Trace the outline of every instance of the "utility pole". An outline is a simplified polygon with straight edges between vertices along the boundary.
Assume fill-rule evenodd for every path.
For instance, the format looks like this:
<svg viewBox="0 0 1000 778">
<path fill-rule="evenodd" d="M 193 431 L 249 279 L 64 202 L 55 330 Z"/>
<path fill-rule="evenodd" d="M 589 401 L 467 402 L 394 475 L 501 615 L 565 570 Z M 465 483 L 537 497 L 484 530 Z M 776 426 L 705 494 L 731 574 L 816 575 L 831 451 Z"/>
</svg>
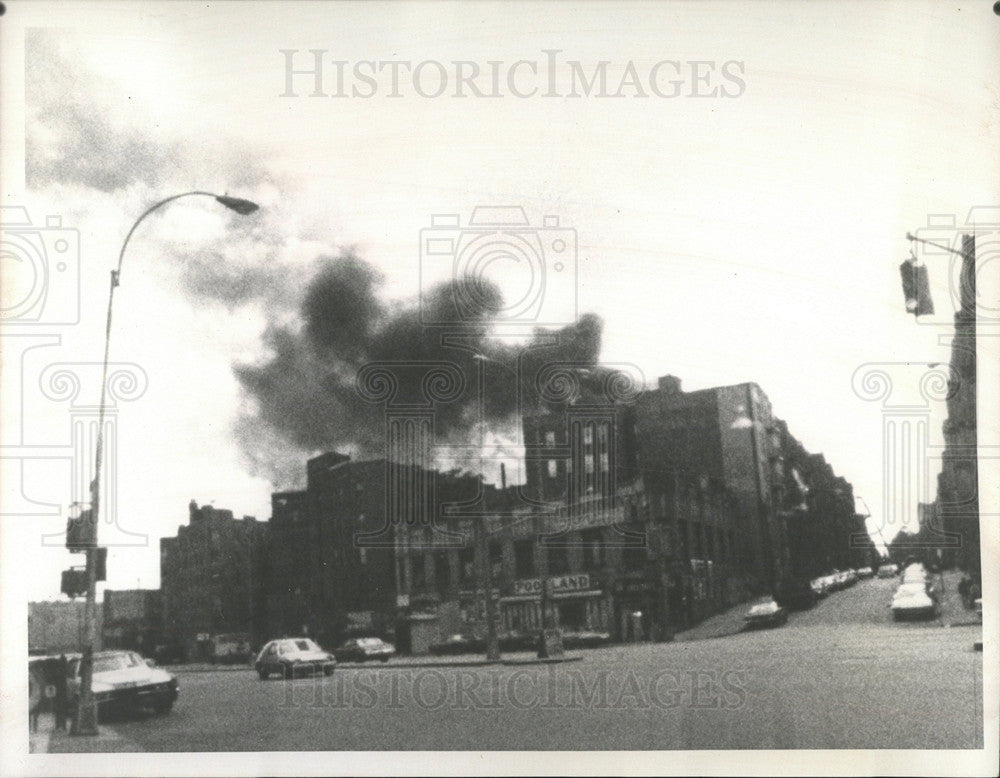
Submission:
<svg viewBox="0 0 1000 778">
<path fill-rule="evenodd" d="M 485 515 L 473 519 L 475 530 L 475 540 L 480 559 L 480 585 L 484 591 L 486 626 L 487 635 L 486 642 L 486 662 L 496 663 L 500 661 L 500 653 L 498 637 L 496 626 L 496 603 L 493 596 L 492 562 L 489 551 L 489 545 L 483 525 L 486 519 Z"/>
</svg>

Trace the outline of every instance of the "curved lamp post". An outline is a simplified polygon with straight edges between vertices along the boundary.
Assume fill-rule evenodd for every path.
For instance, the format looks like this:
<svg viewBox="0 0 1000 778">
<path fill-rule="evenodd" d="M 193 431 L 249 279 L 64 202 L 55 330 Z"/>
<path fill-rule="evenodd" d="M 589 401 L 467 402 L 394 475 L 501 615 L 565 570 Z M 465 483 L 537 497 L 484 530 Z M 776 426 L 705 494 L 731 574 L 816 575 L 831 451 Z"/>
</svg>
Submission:
<svg viewBox="0 0 1000 778">
<path fill-rule="evenodd" d="M 137 228 L 150 214 L 167 204 L 181 198 L 191 196 L 208 196 L 240 215 L 248 215 L 259 209 L 258 205 L 248 200 L 196 190 L 175 195 L 159 201 L 151 206 L 137 218 L 127 234 L 121 248 L 116 269 L 111 271 L 111 280 L 107 313 L 95 461 L 95 475 L 91 485 L 91 512 L 86 555 L 87 592 L 84 616 L 84 629 L 85 639 L 80 666 L 81 684 L 77 712 L 74 719 L 72 733 L 76 735 L 97 735 L 97 708 L 92 689 L 93 665 L 93 648 L 95 643 L 97 530 L 99 517 L 101 475 L 103 459 L 103 447 L 107 378 L 114 293 L 119 284 L 125 251 L 130 239 Z"/>
</svg>

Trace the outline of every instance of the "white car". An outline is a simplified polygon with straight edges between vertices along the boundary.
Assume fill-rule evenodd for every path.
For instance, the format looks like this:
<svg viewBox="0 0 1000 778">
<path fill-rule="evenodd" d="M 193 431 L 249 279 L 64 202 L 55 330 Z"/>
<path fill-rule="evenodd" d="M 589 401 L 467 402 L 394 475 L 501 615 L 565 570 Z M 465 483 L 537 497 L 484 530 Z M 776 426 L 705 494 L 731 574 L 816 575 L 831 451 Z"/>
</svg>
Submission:
<svg viewBox="0 0 1000 778">
<path fill-rule="evenodd" d="M 919 582 L 904 582 L 898 587 L 891 604 L 894 619 L 899 620 L 907 618 L 932 618 L 938 616 L 938 604 L 925 583 Z"/>
<path fill-rule="evenodd" d="M 744 619 L 748 628 L 760 626 L 778 626 L 787 623 L 787 611 L 771 598 L 767 598 L 755 604 L 751 607 Z"/>
<path fill-rule="evenodd" d="M 134 709 L 148 706 L 158 713 L 169 712 L 179 695 L 177 678 L 165 670 L 152 666 L 152 660 L 146 660 L 134 651 L 103 651 L 93 654 L 92 691 L 100 713 L 115 708 L 125 708 Z M 78 703 L 81 683 L 80 672 L 80 659 L 77 654 L 70 661 L 69 699 L 73 708 Z"/>
<path fill-rule="evenodd" d="M 273 639 L 262 650 L 255 661 L 255 668 L 261 680 L 266 680 L 273 673 L 285 678 L 290 679 L 302 674 L 322 673 L 327 676 L 332 675 L 337 663 L 334 655 L 324 650 L 309 637 Z"/>
</svg>

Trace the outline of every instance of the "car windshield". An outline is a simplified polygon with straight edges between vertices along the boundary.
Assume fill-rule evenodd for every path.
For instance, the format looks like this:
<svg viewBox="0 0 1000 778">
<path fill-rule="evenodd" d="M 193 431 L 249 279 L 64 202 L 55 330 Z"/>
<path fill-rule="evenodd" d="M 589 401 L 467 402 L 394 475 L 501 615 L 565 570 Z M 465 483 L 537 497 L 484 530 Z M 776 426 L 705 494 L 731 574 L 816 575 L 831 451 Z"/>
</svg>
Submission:
<svg viewBox="0 0 1000 778">
<path fill-rule="evenodd" d="M 133 652 L 122 652 L 106 655 L 95 655 L 93 671 L 96 673 L 117 671 L 143 665 L 143 659 Z"/>
</svg>

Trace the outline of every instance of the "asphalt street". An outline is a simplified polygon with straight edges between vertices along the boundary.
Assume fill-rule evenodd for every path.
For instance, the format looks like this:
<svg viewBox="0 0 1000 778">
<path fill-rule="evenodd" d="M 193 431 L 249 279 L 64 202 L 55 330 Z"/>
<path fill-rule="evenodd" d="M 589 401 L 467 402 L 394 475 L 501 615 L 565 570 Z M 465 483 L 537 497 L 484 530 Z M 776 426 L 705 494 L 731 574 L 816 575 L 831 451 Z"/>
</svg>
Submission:
<svg viewBox="0 0 1000 778">
<path fill-rule="evenodd" d="M 792 614 L 786 626 L 711 639 L 661 644 L 638 644 L 583 651 L 581 661 L 551 666 L 493 667 L 411 667 L 341 665 L 331 678 L 260 681 L 251 670 L 179 672 L 181 696 L 173 712 L 105 722 L 100 738 L 51 737 L 48 751 L 247 751 L 322 750 L 697 749 L 982 748 L 982 653 L 973 651 L 973 641 L 981 639 L 981 627 L 943 626 L 941 621 L 894 623 L 888 605 L 897 581 L 873 579 L 831 595 L 811 610 Z"/>
</svg>

